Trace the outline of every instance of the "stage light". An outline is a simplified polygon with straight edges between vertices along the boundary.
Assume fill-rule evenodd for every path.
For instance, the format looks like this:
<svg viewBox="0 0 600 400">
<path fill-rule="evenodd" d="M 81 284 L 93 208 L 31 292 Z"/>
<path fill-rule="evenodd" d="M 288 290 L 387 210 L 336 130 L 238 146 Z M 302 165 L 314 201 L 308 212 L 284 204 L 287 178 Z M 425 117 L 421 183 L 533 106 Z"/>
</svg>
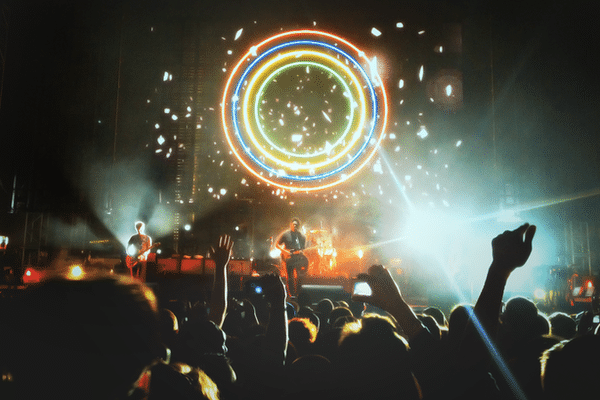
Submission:
<svg viewBox="0 0 600 400">
<path fill-rule="evenodd" d="M 84 272 L 80 265 L 75 265 L 70 268 L 70 269 L 67 275 L 67 278 L 73 280 L 78 280 L 84 277 Z"/>
<path fill-rule="evenodd" d="M 27 268 L 24 273 L 22 279 L 24 284 L 27 284 L 36 283 L 40 282 L 43 276 L 42 272 L 36 270 L 32 268 Z"/>
</svg>

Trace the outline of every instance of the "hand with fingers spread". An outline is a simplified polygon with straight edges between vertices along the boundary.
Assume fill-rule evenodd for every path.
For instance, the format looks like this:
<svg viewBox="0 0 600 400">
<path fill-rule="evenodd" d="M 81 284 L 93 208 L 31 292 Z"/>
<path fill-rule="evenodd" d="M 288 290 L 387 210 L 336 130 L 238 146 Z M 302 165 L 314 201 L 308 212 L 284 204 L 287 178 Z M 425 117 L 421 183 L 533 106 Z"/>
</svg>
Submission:
<svg viewBox="0 0 600 400">
<path fill-rule="evenodd" d="M 492 240 L 493 260 L 495 267 L 504 272 L 510 274 L 516 268 L 523 266 L 528 259 L 532 251 L 532 241 L 536 231 L 536 226 L 525 223 L 518 228 L 512 231 L 506 231 Z"/>
<path fill-rule="evenodd" d="M 209 316 L 209 320 L 213 321 L 217 326 L 222 327 L 227 308 L 227 297 L 228 293 L 227 276 L 227 267 L 232 255 L 233 242 L 229 235 L 222 235 L 219 239 L 219 243 L 216 248 L 211 246 L 210 256 L 215 262 L 215 273 L 214 277 Z"/>
<path fill-rule="evenodd" d="M 210 258 L 215 259 L 216 268 L 220 270 L 221 269 L 226 268 L 232 255 L 233 242 L 229 235 L 222 235 L 219 239 L 219 246 L 215 249 L 212 245 L 211 247 Z"/>
</svg>

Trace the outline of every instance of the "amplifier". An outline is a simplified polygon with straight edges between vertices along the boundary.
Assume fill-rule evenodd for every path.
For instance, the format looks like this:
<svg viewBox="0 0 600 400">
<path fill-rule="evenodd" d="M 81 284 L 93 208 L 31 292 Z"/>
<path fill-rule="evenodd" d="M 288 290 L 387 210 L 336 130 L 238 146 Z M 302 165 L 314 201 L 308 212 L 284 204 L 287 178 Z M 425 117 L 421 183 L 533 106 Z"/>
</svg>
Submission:
<svg viewBox="0 0 600 400">
<path fill-rule="evenodd" d="M 201 257 L 192 259 L 184 258 L 177 258 L 159 259 L 157 263 L 157 273 L 162 274 L 168 273 L 175 274 L 213 275 L 214 275 L 215 265 L 214 260 Z M 230 260 L 228 267 L 228 273 L 240 275 L 251 275 L 251 262 L 248 260 Z"/>
</svg>

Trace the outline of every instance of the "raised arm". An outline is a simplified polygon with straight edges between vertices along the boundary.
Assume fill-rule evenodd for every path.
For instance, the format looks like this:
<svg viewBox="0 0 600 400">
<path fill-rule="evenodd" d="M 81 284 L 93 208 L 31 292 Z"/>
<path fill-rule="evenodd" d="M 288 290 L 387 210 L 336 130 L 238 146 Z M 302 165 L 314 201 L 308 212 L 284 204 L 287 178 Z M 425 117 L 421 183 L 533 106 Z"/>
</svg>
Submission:
<svg viewBox="0 0 600 400">
<path fill-rule="evenodd" d="M 227 283 L 227 267 L 232 254 L 233 241 L 229 235 L 222 235 L 219 240 L 219 244 L 217 248 L 211 247 L 210 256 L 215 262 L 215 270 L 212 293 L 210 303 L 209 320 L 213 321 L 221 329 L 227 308 L 227 294 L 228 290 Z"/>
<path fill-rule="evenodd" d="M 492 240 L 493 261 L 489 268 L 487 277 L 480 295 L 475 306 L 475 312 L 483 328 L 490 334 L 494 334 L 498 327 L 501 303 L 506 283 L 510 275 L 515 269 L 524 265 L 530 256 L 532 249 L 532 241 L 536 231 L 536 226 L 525 223 L 518 228 L 512 231 L 506 231 Z"/>
<path fill-rule="evenodd" d="M 351 296 L 354 301 L 360 301 L 369 303 L 388 312 L 395 318 L 406 337 L 410 340 L 415 337 L 424 329 L 420 321 L 409 305 L 405 301 L 396 283 L 387 269 L 380 265 L 373 265 L 369 269 L 367 274 L 359 274 L 357 279 L 366 281 L 370 286 L 373 294 L 369 296 L 355 295 Z"/>
<path fill-rule="evenodd" d="M 267 326 L 265 342 L 265 349 L 268 353 L 267 358 L 276 364 L 283 366 L 287 354 L 288 334 L 288 325 L 286 311 L 286 292 L 285 285 L 280 276 L 275 274 L 263 275 L 263 279 L 265 298 L 270 305 L 269 317 L 269 321 Z"/>
</svg>

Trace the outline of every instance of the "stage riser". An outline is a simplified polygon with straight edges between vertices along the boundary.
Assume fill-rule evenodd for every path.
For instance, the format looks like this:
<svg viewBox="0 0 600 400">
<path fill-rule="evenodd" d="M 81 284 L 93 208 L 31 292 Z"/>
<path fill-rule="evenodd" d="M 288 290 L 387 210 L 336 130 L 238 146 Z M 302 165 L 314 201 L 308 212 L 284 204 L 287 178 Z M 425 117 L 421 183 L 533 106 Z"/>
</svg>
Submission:
<svg viewBox="0 0 600 400">
<path fill-rule="evenodd" d="M 155 268 L 155 275 L 174 274 L 208 275 L 213 276 L 215 271 L 215 262 L 211 259 L 178 259 L 173 258 L 169 259 L 161 259 L 157 260 Z M 252 271 L 252 266 L 250 260 L 230 260 L 228 268 L 228 273 L 238 275 L 251 275 Z M 151 268 L 149 264 L 148 271 L 150 274 Z"/>
</svg>

